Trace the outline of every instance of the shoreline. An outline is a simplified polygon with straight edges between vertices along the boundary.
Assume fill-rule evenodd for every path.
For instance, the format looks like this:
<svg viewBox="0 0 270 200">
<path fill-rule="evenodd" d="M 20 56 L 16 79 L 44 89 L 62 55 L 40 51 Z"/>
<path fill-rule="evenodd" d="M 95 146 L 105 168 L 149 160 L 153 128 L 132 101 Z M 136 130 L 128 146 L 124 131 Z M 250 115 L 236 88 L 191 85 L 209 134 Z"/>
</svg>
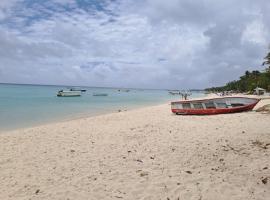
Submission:
<svg viewBox="0 0 270 200">
<path fill-rule="evenodd" d="M 28 125 L 19 127 L 18 128 L 14 128 L 0 129 L 0 134 L 2 134 L 6 132 L 10 132 L 22 129 L 36 128 L 37 127 L 46 125 L 58 123 L 65 122 L 87 118 L 97 117 L 98 116 L 116 113 L 118 113 L 120 109 L 122 113 L 123 112 L 124 112 L 138 109 L 155 106 L 162 105 L 168 103 L 167 101 L 165 102 L 157 102 L 154 104 L 147 104 L 135 105 L 131 105 L 119 108 L 120 107 L 108 109 L 108 111 L 101 111 L 90 114 L 90 111 L 88 112 L 77 114 L 76 114 L 73 116 L 68 116 L 60 118 L 49 120 L 47 120 L 43 122 L 38 122 L 35 124 Z"/>
<path fill-rule="evenodd" d="M 127 107 L 119 109 L 114 108 L 109 111 L 100 112 L 90 115 L 92 114 L 86 113 L 76 114 L 76 116 L 71 116 L 60 119 L 52 120 L 53 121 L 50 120 L 46 122 L 38 123 L 35 125 L 30 125 L 28 126 L 11 129 L 6 129 L 0 130 L 0 135 L 3 134 L 16 131 L 24 130 L 41 127 L 49 125 L 74 121 L 97 117 L 100 116 L 108 115 L 112 114 L 119 113 L 118 109 L 122 111 L 119 112 L 127 112 L 129 111 L 146 108 L 151 107 L 159 106 L 163 105 L 168 104 L 170 105 L 171 101 L 167 101 L 165 102 L 148 105 L 143 105 L 137 106 L 139 105 L 134 106 L 134 105 L 128 108 Z M 211 93 L 205 96 L 201 97 L 196 97 L 188 99 L 191 100 L 202 99 L 213 98 L 222 98 L 222 96 L 218 96 L 217 94 Z M 235 94 L 231 96 L 240 97 L 244 97 L 257 98 L 261 97 L 261 96 L 253 95 Z M 270 99 L 270 97 L 266 96 L 262 96 L 263 98 L 260 99 Z M 254 108 L 253 110 L 256 110 L 259 106 L 261 104 L 257 104 Z"/>
<path fill-rule="evenodd" d="M 112 112 L 107 112 L 91 115 L 93 116 L 86 114 L 80 114 L 75 117 L 68 118 L 60 120 L 53 121 L 36 125 L 34 125 L 27 127 L 17 128 L 10 130 L 1 130 L 0 128 L 0 137 L 2 133 L 3 134 L 7 134 L 15 132 L 20 132 L 20 131 L 24 132 L 29 130 L 41 128 L 45 127 L 50 126 L 56 125 L 64 123 L 65 124 L 70 122 L 83 121 L 89 119 L 101 117 L 105 116 L 104 117 L 120 113 L 129 112 L 143 109 L 155 107 L 159 106 L 170 105 L 170 102 L 166 102 L 168 103 L 162 103 L 154 105 L 145 105 L 137 107 L 137 106 L 135 107 L 119 111 L 113 110 L 110 111 Z"/>
<path fill-rule="evenodd" d="M 35 87 L 27 85 L 1 85 L 1 93 L 0 97 L 3 101 L 0 107 L 2 114 L 0 117 L 0 126 L 1 132 L 36 126 L 51 123 L 58 121 L 62 121 L 80 118 L 81 116 L 85 117 L 99 115 L 105 113 L 111 113 L 120 109 L 122 110 L 139 107 L 144 107 L 150 105 L 157 105 L 174 98 L 169 95 L 167 91 L 163 90 L 130 90 L 129 92 L 123 91 L 118 91 L 118 89 L 112 88 L 96 88 L 88 87 L 86 92 L 80 97 L 76 98 L 58 98 L 55 93 L 62 88 L 59 86 L 35 86 Z M 107 93 L 109 97 L 93 97 L 94 92 Z"/>
</svg>

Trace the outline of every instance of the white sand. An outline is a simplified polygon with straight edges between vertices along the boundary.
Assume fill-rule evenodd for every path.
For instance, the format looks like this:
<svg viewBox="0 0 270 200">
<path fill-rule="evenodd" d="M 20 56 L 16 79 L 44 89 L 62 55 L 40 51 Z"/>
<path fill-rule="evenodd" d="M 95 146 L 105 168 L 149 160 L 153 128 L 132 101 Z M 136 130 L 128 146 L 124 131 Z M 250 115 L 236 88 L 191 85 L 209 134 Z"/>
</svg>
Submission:
<svg viewBox="0 0 270 200">
<path fill-rule="evenodd" d="M 169 104 L 130 111 L 59 123 L 5 133 L 0 134 L 0 200 L 17 199 L 55 199 L 59 200 L 102 199 L 127 199 L 202 200 L 245 200 L 249 199 L 264 200 L 270 199 L 270 144 L 270 120 L 270 114 L 265 114 L 254 112 L 208 116 L 178 116 L 171 113 Z M 270 103 L 270 100 L 263 100 L 257 107 L 266 103 Z M 268 177 L 268 182 L 263 184 Z"/>
</svg>

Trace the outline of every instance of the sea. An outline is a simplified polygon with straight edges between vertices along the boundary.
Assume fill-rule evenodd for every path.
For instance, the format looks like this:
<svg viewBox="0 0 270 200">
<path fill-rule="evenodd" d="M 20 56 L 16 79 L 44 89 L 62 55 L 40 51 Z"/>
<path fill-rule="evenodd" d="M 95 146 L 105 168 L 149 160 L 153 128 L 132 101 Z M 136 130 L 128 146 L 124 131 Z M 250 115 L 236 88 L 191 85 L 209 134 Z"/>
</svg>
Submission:
<svg viewBox="0 0 270 200">
<path fill-rule="evenodd" d="M 117 112 L 153 105 L 157 105 L 171 101 L 179 100 L 181 96 L 168 94 L 168 90 L 138 89 L 107 88 L 91 87 L 79 87 L 82 89 L 86 89 L 88 91 L 82 93 L 82 96 L 78 97 L 57 97 L 57 92 L 62 89 L 66 89 L 71 87 L 65 86 L 28 85 L 12 84 L 0 84 L 0 132 L 5 131 L 36 126 L 57 121 L 62 121 L 84 117 L 96 116 L 101 114 Z M 201 92 L 192 92 L 192 97 L 199 97 L 205 95 Z M 93 96 L 94 93 L 105 93 L 109 96 Z"/>
</svg>

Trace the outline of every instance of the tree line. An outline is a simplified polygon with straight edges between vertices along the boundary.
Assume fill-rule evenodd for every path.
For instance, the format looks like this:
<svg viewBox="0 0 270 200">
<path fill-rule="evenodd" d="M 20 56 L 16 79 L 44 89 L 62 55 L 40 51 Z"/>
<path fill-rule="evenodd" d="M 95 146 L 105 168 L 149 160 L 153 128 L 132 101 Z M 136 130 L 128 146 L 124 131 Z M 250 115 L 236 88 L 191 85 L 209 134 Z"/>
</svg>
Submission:
<svg viewBox="0 0 270 200">
<path fill-rule="evenodd" d="M 268 91 L 270 91 L 270 51 L 264 59 L 264 62 L 261 64 L 267 68 L 261 72 L 257 70 L 251 71 L 246 71 L 244 75 L 239 78 L 241 79 L 229 82 L 224 86 L 218 87 L 216 87 L 206 88 L 206 91 L 217 92 L 229 91 L 242 92 L 251 92 L 257 87 L 263 88 L 267 90 Z"/>
</svg>

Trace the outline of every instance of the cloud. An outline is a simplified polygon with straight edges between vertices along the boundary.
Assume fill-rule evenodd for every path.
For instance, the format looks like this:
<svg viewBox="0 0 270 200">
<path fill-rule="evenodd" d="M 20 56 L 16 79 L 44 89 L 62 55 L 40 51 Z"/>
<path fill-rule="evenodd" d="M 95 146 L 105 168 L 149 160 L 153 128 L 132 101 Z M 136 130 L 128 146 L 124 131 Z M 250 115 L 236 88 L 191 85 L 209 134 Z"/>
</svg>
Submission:
<svg viewBox="0 0 270 200">
<path fill-rule="evenodd" d="M 46 0 L 41 2 L 34 0 L 16 0 L 11 1 L 1 1 L 0 6 L 0 72 L 0 82 L 10 82 L 81 85 L 126 87 L 177 88 L 202 88 L 214 85 L 220 85 L 239 77 L 246 70 L 259 69 L 266 50 L 270 24 L 266 17 L 269 17 L 266 0 L 255 1 L 247 0 L 240 0 L 236 2 L 232 0 L 221 1 L 207 0 L 194 1 L 186 0 L 173 0 L 169 1 L 157 0 L 136 1 L 128 0 L 79 1 L 73 0 Z"/>
</svg>

